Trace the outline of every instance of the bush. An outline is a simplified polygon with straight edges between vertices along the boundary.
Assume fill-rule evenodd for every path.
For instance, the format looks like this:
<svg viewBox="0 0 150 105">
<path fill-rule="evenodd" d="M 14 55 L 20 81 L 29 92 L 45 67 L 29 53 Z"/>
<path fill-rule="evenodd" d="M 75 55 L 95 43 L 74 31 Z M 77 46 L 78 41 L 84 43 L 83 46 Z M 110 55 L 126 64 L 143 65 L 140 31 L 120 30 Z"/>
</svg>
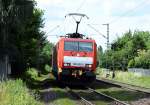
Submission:
<svg viewBox="0 0 150 105">
<path fill-rule="evenodd" d="M 143 50 L 139 52 L 138 57 L 136 57 L 133 59 L 129 61 L 128 66 L 128 67 L 137 68 L 141 68 L 150 69 L 150 51 L 145 51 Z"/>
<path fill-rule="evenodd" d="M 129 68 L 134 67 L 135 63 L 134 59 L 131 59 L 128 64 L 128 66 Z"/>
<path fill-rule="evenodd" d="M 29 78 L 34 79 L 38 77 L 38 71 L 34 68 L 29 68 L 26 72 L 25 74 L 27 78 Z"/>
<path fill-rule="evenodd" d="M 50 73 L 52 68 L 47 64 L 46 64 L 44 68 L 44 74 L 46 74 Z"/>
<path fill-rule="evenodd" d="M 31 95 L 30 96 L 29 91 L 26 86 L 22 81 L 23 80 L 18 79 L 20 80 L 8 80 L 10 81 L 0 83 L 0 105 L 41 105 L 43 104 L 39 102 L 34 99 L 36 97 L 38 100 L 38 95 L 33 94 Z"/>
</svg>

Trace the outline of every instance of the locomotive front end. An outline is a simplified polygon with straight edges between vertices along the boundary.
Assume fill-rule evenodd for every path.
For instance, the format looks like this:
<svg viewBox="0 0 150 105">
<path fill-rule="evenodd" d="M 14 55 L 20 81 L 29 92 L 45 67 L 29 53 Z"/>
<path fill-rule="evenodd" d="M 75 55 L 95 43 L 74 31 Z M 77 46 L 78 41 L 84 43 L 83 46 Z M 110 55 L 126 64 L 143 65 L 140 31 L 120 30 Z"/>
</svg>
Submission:
<svg viewBox="0 0 150 105">
<path fill-rule="evenodd" d="M 70 77 L 82 80 L 89 81 L 94 81 L 96 77 L 95 73 L 96 67 L 96 44 L 94 40 L 82 39 L 64 39 L 63 44 L 63 51 L 61 52 L 63 56 L 62 59 L 61 75 L 61 79 L 68 79 L 68 77 Z"/>
</svg>

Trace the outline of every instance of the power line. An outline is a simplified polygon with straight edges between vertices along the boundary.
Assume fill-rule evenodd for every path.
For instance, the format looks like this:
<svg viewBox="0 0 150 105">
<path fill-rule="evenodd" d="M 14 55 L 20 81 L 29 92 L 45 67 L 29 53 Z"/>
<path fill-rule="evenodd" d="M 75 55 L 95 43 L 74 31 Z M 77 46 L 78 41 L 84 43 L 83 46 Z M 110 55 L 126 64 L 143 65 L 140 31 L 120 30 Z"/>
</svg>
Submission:
<svg viewBox="0 0 150 105">
<path fill-rule="evenodd" d="M 87 24 L 87 25 L 99 34 L 104 38 L 107 39 L 107 37 L 100 32 L 98 31 L 100 30 L 98 30 L 91 25 L 89 24 Z"/>
<path fill-rule="evenodd" d="M 61 26 L 59 25 L 55 26 L 54 28 L 47 32 L 47 34 L 51 33 L 52 32 Z"/>
<path fill-rule="evenodd" d="M 111 24 L 120 20 L 121 17 L 122 19 L 124 15 L 125 16 L 131 13 L 132 12 L 133 12 L 138 8 L 144 6 L 146 4 L 148 4 L 146 3 L 150 1 L 148 0 L 143 0 L 143 1 L 133 8 L 127 11 L 120 16 L 116 19 L 113 20 L 109 22 Z"/>
<path fill-rule="evenodd" d="M 77 11 L 78 11 L 83 7 L 86 2 L 86 0 L 83 0 L 79 6 L 76 10 Z"/>
<path fill-rule="evenodd" d="M 62 22 L 58 25 L 57 25 L 49 31 L 45 34 L 49 34 L 51 33 L 57 29 L 58 29 L 62 26 L 64 25 L 65 20 L 64 18 L 63 22 Z M 50 35 L 46 35 L 48 36 Z"/>
</svg>

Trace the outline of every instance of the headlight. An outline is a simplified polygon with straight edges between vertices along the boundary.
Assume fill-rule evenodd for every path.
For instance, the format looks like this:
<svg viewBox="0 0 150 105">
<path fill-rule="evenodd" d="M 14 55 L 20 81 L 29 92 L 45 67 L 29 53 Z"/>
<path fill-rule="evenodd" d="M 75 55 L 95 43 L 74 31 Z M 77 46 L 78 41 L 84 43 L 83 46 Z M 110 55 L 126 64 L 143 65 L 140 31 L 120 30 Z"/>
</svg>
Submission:
<svg viewBox="0 0 150 105">
<path fill-rule="evenodd" d="M 64 66 L 70 66 L 72 64 L 68 63 L 64 63 Z"/>
<path fill-rule="evenodd" d="M 92 67 L 92 64 L 86 64 L 85 67 L 90 68 Z"/>
<path fill-rule="evenodd" d="M 89 63 L 89 67 L 92 67 L 91 63 L 90 65 Z"/>
</svg>

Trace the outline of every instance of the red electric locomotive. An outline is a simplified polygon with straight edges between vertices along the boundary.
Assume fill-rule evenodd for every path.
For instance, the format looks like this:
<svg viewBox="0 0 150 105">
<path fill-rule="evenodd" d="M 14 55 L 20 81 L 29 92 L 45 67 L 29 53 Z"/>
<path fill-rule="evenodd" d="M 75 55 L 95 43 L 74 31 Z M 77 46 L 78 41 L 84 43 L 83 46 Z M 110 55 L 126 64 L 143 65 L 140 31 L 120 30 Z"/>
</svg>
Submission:
<svg viewBox="0 0 150 105">
<path fill-rule="evenodd" d="M 82 34 L 77 33 L 78 29 L 78 25 L 80 22 L 81 21 L 77 21 L 77 26 L 76 33 L 70 34 L 68 34 L 60 39 L 53 49 L 52 60 L 52 71 L 57 80 L 71 80 L 72 78 L 85 81 L 90 82 L 94 81 L 96 78 L 96 74 L 95 74 L 97 63 L 97 46 L 95 42 L 95 40 L 89 39 L 84 39 Z M 69 15 L 73 15 L 75 14 L 71 14 Z M 81 15 L 80 13 L 79 15 Z"/>
</svg>

